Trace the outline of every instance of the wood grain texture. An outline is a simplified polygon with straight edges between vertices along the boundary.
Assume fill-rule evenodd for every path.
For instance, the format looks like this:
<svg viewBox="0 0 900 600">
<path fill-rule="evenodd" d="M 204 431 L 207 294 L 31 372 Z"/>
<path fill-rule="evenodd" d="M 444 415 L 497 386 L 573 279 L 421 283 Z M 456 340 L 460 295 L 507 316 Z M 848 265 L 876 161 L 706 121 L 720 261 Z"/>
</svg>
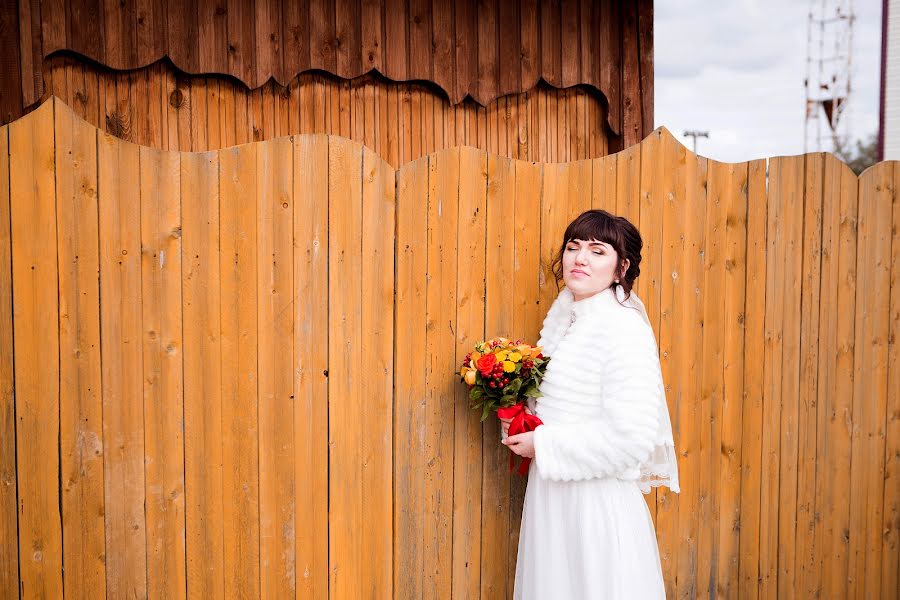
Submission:
<svg viewBox="0 0 900 600">
<path fill-rule="evenodd" d="M 55 52 L 71 52 L 114 70 L 140 69 L 166 57 L 181 71 L 196 76 L 215 74 L 231 76 L 253 91 L 273 80 L 284 87 L 301 73 L 320 69 L 344 79 L 354 79 L 374 69 L 394 82 L 424 80 L 438 87 L 453 106 L 470 97 L 484 107 L 503 95 L 526 93 L 542 79 L 556 87 L 586 86 L 599 95 L 610 109 L 605 123 L 617 136 L 630 127 L 638 127 L 638 137 L 624 146 L 632 145 L 651 132 L 653 120 L 653 4 L 651 0 L 625 1 L 516 2 L 467 0 L 454 3 L 443 0 L 314 0 L 307 2 L 268 0 L 235 0 L 182 3 L 175 0 L 145 0 L 129 3 L 101 2 L 94 0 L 18 0 L 19 14 L 7 9 L 0 18 L 9 52 L 0 87 L 6 91 L 0 101 L 0 124 L 17 118 L 43 97 L 48 80 L 41 76 L 43 62 Z"/>
<path fill-rule="evenodd" d="M 2 549 L 0 553 L 0 594 L 10 597 L 17 597 L 19 576 L 18 557 L 16 435 L 14 372 L 12 273 L 11 268 L 12 246 L 11 242 L 10 197 L 9 126 L 0 129 L 0 542 Z"/>
<path fill-rule="evenodd" d="M 106 592 L 106 567 L 104 525 L 104 409 L 101 382 L 101 348 L 100 287 L 96 279 L 100 264 L 97 241 L 99 236 L 97 131 L 60 103 L 55 114 L 57 149 L 57 212 L 60 220 L 72 226 L 61 230 L 58 235 L 60 303 L 60 373 L 61 381 L 60 412 L 60 446 L 67 449 L 61 454 L 64 557 L 64 588 L 75 595 L 88 596 Z M 107 422 L 115 422 L 115 414 L 107 414 Z M 135 454 L 140 462 L 143 456 L 143 447 Z M 142 543 L 140 536 L 136 536 L 136 543 Z"/>
<path fill-rule="evenodd" d="M 19 595 L 23 598 L 57 598 L 62 596 L 62 516 L 59 509 L 59 405 L 60 395 L 59 362 L 59 324 L 54 123 L 54 103 L 46 103 L 29 118 L 14 122 L 9 129 L 9 163 L 10 225 L 12 245 L 13 335 L 16 431 L 16 462 L 18 506 Z"/>
<path fill-rule="evenodd" d="M 10 393 L 0 424 L 17 446 L 0 479 L 4 514 L 3 590 L 14 597 L 58 597 L 64 587 L 86 595 L 131 594 L 156 598 L 249 596 L 504 598 L 512 595 L 526 481 L 509 472 L 496 421 L 469 410 L 456 368 L 474 341 L 497 335 L 535 337 L 558 288 L 548 266 L 570 220 L 588 208 L 606 208 L 638 224 L 645 243 L 637 289 L 655 325 L 679 464 L 680 494 L 661 488 L 644 496 L 655 526 L 667 595 L 674 597 L 894 597 L 896 585 L 896 264 L 896 163 L 882 163 L 859 178 L 833 157 L 820 154 L 777 158 L 762 160 L 727 165 L 693 155 L 662 128 L 638 146 L 608 157 L 558 164 L 522 162 L 471 148 L 444 149 L 395 169 L 359 143 L 315 133 L 204 153 L 174 152 L 136 146 L 90 127 L 56 99 L 6 130 L 10 144 L 0 160 L 9 195 L 9 233 L 0 235 L 11 268 L 0 298 L 13 328 L 5 337 L 13 371 L 1 382 Z M 376 87 L 334 89 L 338 100 L 375 105 Z M 325 117 L 367 136 L 373 111 L 348 122 L 340 110 Z M 275 96 L 248 109 L 263 129 L 279 108 Z M 230 101 L 221 95 L 205 113 L 221 122 Z M 421 93 L 415 103 L 420 115 L 441 109 Z M 447 134 L 436 128 L 417 142 L 422 151 Z M 501 140 L 505 114 L 485 115 Z M 74 62 L 65 82 L 80 81 Z"/>
</svg>

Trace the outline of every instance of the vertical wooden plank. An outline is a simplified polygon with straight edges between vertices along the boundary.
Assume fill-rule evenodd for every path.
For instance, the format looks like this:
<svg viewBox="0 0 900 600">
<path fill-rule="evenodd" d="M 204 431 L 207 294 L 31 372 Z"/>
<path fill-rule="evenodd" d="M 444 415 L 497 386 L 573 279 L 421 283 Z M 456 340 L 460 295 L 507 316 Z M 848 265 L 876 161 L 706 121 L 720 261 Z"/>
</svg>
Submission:
<svg viewBox="0 0 900 600">
<path fill-rule="evenodd" d="M 691 324 L 679 310 L 683 310 L 683 285 L 688 285 L 689 264 L 695 255 L 687 245 L 691 242 L 685 216 L 689 199 L 696 197 L 695 190 L 688 190 L 687 169 L 687 160 L 696 169 L 696 157 L 687 155 L 683 147 L 672 144 L 664 147 L 668 151 L 664 156 L 667 166 L 655 168 L 664 181 L 660 182 L 666 192 L 659 207 L 663 230 L 663 243 L 660 249 L 664 275 L 661 279 L 659 324 L 655 331 L 658 343 L 663 379 L 667 384 L 667 400 L 672 406 L 669 414 L 677 416 L 673 420 L 673 435 L 678 436 L 682 431 L 681 422 L 677 417 L 680 406 L 690 399 L 682 399 L 680 391 L 686 383 L 682 378 L 687 374 L 674 366 L 682 363 L 682 353 L 689 355 L 692 345 L 678 342 L 687 338 L 682 328 Z M 677 543 L 678 504 L 665 493 L 655 495 L 651 492 L 644 497 L 654 521 L 665 582 L 674 587 L 674 581 L 670 576 L 677 564 L 673 551 Z M 651 140 L 657 152 L 663 149 L 658 141 Z M 657 498 L 661 501 L 662 515 L 658 514 Z M 659 158 L 648 155 L 648 159 L 658 164 Z M 680 450 L 683 439 L 675 438 L 678 442 L 676 448 Z M 683 472 L 683 463 L 678 470 Z"/>
<path fill-rule="evenodd" d="M 258 359 L 269 357 L 260 353 L 258 326 L 258 296 L 245 292 L 258 286 L 257 267 L 269 262 L 259 260 L 257 223 L 259 179 L 271 175 L 258 169 L 258 155 L 261 145 L 252 144 L 220 151 L 220 204 L 221 256 L 228 259 L 221 261 L 222 428 L 223 495 L 222 512 L 224 592 L 226 597 L 260 597 L 260 477 L 263 464 L 260 460 L 260 413 L 268 409 L 260 400 L 260 372 L 269 368 Z"/>
<path fill-rule="evenodd" d="M 478 65 L 478 48 L 477 39 L 474 34 L 478 29 L 477 14 L 477 5 L 469 2 L 456 2 L 454 8 L 455 40 L 455 62 L 454 87 L 447 91 L 452 105 L 462 102 L 466 95 L 476 92 L 477 87 Z"/>
<path fill-rule="evenodd" d="M 141 339 L 141 288 L 140 189 L 135 183 L 140 181 L 139 147 L 105 133 L 98 138 L 99 193 L 100 235 L 99 273 L 100 279 L 103 427 L 106 539 L 107 592 L 112 596 L 146 596 L 146 558 L 143 395 L 141 346 L 134 341 Z"/>
<path fill-rule="evenodd" d="M 675 232 L 684 224 L 684 257 L 681 269 L 672 275 L 675 292 L 674 308 L 672 318 L 674 324 L 672 353 L 670 381 L 674 395 L 667 394 L 670 406 L 681 490 L 677 498 L 669 494 L 659 496 L 661 500 L 672 501 L 667 510 L 674 512 L 675 521 L 666 528 L 657 527 L 666 593 L 680 598 L 697 596 L 698 551 L 701 455 L 701 437 L 704 431 L 700 418 L 703 405 L 700 387 L 703 366 L 704 314 L 703 309 L 707 294 L 705 279 L 704 260 L 707 241 L 708 161 L 689 152 L 681 145 L 676 145 L 679 162 L 684 155 L 684 199 L 678 213 L 672 215 L 676 220 Z M 689 335 L 693 342 L 688 347 L 680 349 L 677 340 Z M 668 226 L 670 214 L 665 214 L 662 221 Z M 680 181 L 680 169 L 675 169 Z M 665 513 L 661 505 L 659 511 Z"/>
<path fill-rule="evenodd" d="M 293 290 L 292 233 L 293 229 L 292 146 L 288 137 L 264 142 L 257 147 L 257 254 L 260 258 L 257 282 L 257 293 L 259 432 L 259 517 L 261 596 L 279 598 L 295 594 L 295 519 L 293 400 L 293 312 L 291 308 Z"/>
<path fill-rule="evenodd" d="M 290 82 L 302 72 L 310 68 L 310 53 L 312 40 L 310 36 L 310 2 L 282 2 L 281 7 L 282 43 L 283 51 L 283 76 L 285 82 Z"/>
<path fill-rule="evenodd" d="M 696 161 L 668 136 L 653 136 L 636 149 L 640 154 L 633 155 L 634 165 L 625 164 L 617 178 L 624 178 L 620 200 L 623 209 L 630 205 L 634 207 L 631 215 L 619 213 L 639 228 L 645 249 L 649 246 L 656 248 L 658 268 L 646 265 L 652 257 L 651 250 L 642 250 L 641 276 L 637 280 L 633 292 L 644 300 L 658 341 L 663 378 L 668 383 L 667 398 L 672 405 L 673 429 L 677 449 L 687 455 L 691 445 L 685 442 L 679 412 L 686 403 L 678 392 L 689 380 L 682 379 L 690 376 L 691 364 L 682 359 L 682 353 L 689 357 L 692 346 L 677 343 L 683 337 L 682 328 L 690 324 L 690 318 L 676 312 L 683 306 L 680 277 L 684 276 L 685 285 L 690 286 L 693 253 L 690 247 L 693 224 L 686 224 L 683 214 L 698 200 L 692 175 L 696 172 Z M 644 497 L 656 526 L 661 564 L 668 594 L 673 594 L 675 589 L 674 573 L 679 564 L 678 507 L 674 496 L 663 494 L 649 494 Z M 680 241 L 673 231 L 683 231 L 684 246 L 663 243 Z M 658 282 L 658 295 L 652 301 L 653 280 L 655 276 Z M 678 470 L 683 474 L 685 465 L 683 459 Z M 662 510 L 657 505 L 657 498 L 662 499 Z M 657 211 L 655 220 L 650 211 Z M 660 276 L 664 265 L 667 272 Z"/>
<path fill-rule="evenodd" d="M 889 330 L 889 306 L 880 299 L 889 298 L 890 273 L 891 218 L 893 163 L 882 163 L 865 172 L 859 181 L 859 209 L 857 270 L 858 274 L 855 335 L 853 444 L 851 462 L 851 506 L 849 582 L 847 596 L 853 598 L 872 597 L 880 592 L 884 469 L 885 418 L 887 399 L 887 334 Z"/>
<path fill-rule="evenodd" d="M 782 372 L 784 304 L 785 213 L 789 211 L 785 197 L 786 161 L 780 157 L 769 161 L 768 176 L 768 202 L 766 236 L 767 243 L 766 260 L 766 299 L 763 388 L 762 483 L 760 491 L 760 543 L 758 559 L 759 567 L 758 580 L 760 598 L 776 597 L 778 580 L 779 503 L 781 442 L 779 434 L 781 418 L 782 392 Z"/>
<path fill-rule="evenodd" d="M 540 33 L 541 47 L 541 75 L 546 82 L 553 86 L 558 87 L 562 86 L 562 45 L 560 23 L 560 12 L 559 3 L 552 0 L 539 0 L 540 4 L 539 23 L 541 29 Z"/>
<path fill-rule="evenodd" d="M 720 230 L 723 241 L 723 272 L 720 284 L 724 307 L 722 317 L 724 325 L 723 341 L 721 431 L 718 477 L 721 486 L 719 496 L 719 527 L 717 544 L 717 573 L 714 594 L 729 597 L 737 596 L 739 577 L 739 551 L 741 516 L 742 417 L 745 394 L 744 373 L 746 273 L 747 267 L 747 210 L 748 168 L 746 163 L 728 164 L 718 164 L 719 178 L 712 177 L 714 194 L 717 187 L 717 179 L 723 185 L 721 199 L 724 212 L 724 225 Z"/>
<path fill-rule="evenodd" d="M 536 344 L 546 311 L 538 304 L 540 296 L 540 221 L 535 216 L 540 214 L 542 166 L 516 160 L 515 165 L 515 241 L 514 254 L 515 258 L 512 276 L 513 287 L 518 293 L 512 307 L 514 332 L 516 336 Z M 521 524 L 527 480 L 516 475 L 511 478 L 510 536 L 507 584 L 507 590 L 514 590 Z"/>
<path fill-rule="evenodd" d="M 315 75 L 313 81 L 313 86 L 312 95 L 313 101 L 311 106 L 313 110 L 313 133 L 327 133 L 326 120 L 326 93 L 325 84 L 323 76 Z"/>
<path fill-rule="evenodd" d="M 394 538 L 393 542 L 394 592 L 397 598 L 419 598 L 424 596 L 425 546 L 424 532 L 427 515 L 425 509 L 425 441 L 420 433 L 425 429 L 426 402 L 425 367 L 421 363 L 425 353 L 426 302 L 428 215 L 427 210 L 429 158 L 425 157 L 401 167 L 397 174 L 397 205 L 396 348 L 396 365 L 420 365 L 410 369 L 395 368 L 394 477 Z"/>
<path fill-rule="evenodd" d="M 19 570 L 17 521 L 16 416 L 13 355 L 12 242 L 11 238 L 10 195 L 9 126 L 0 127 L 0 595 L 11 598 L 19 596 Z"/>
<path fill-rule="evenodd" d="M 392 528 L 393 524 L 392 503 L 392 420 L 393 404 L 392 397 L 394 330 L 394 229 L 394 170 L 371 150 L 362 148 L 362 222 L 366 224 L 359 232 L 361 254 L 361 283 L 365 301 L 361 301 L 361 338 L 358 344 L 363 358 L 357 362 L 365 375 L 354 386 L 365 400 L 359 407 L 356 426 L 360 431 L 362 470 L 360 476 L 361 492 L 364 505 L 357 508 L 366 525 L 355 535 L 358 546 L 367 553 L 362 562 L 362 581 L 369 596 L 384 598 L 392 598 Z M 451 486 L 445 497 L 453 497 Z M 453 483 L 444 481 L 446 490 Z"/>
<path fill-rule="evenodd" d="M 230 56 L 227 46 L 227 31 L 228 21 L 227 10 L 215 0 L 199 0 L 197 4 L 198 40 L 200 69 L 200 73 L 227 73 L 228 63 Z"/>
<path fill-rule="evenodd" d="M 884 425 L 885 438 L 884 493 L 882 558 L 881 597 L 888 598 L 893 591 L 900 589 L 900 366 L 900 353 L 897 346 L 900 335 L 900 205 L 896 191 L 900 189 L 900 172 L 895 166 L 892 187 L 892 214 L 890 268 L 889 347 L 887 359 L 888 376 L 887 391 L 886 421 Z"/>
<path fill-rule="evenodd" d="M 184 406 L 187 590 L 188 597 L 224 598 L 224 574 L 222 529 L 223 499 L 221 355 L 221 321 L 219 176 L 218 153 L 183 153 L 181 160 L 181 191 L 183 218 L 183 269 L 182 275 L 184 334 Z"/>
<path fill-rule="evenodd" d="M 98 238 L 97 130 L 76 116 L 66 105 L 58 103 L 55 116 L 56 146 L 57 248 L 58 252 L 60 319 L 60 453 L 62 481 L 61 500 L 63 534 L 64 590 L 79 597 L 104 596 L 106 592 L 104 513 L 103 399 L 101 395 L 100 290 L 96 280 L 99 267 Z M 113 458 L 117 449 L 109 445 Z"/>
<path fill-rule="evenodd" d="M 357 413 L 362 402 L 362 390 L 357 380 L 359 369 L 351 357 L 360 351 L 362 295 L 361 282 L 358 277 L 344 277 L 345 274 L 362 272 L 361 257 L 358 251 L 362 225 L 361 184 L 358 174 L 361 168 L 361 146 L 331 137 L 329 144 L 329 320 L 335 326 L 329 333 L 329 442 L 330 452 L 329 485 L 329 595 L 334 598 L 357 598 L 368 582 L 361 581 L 365 568 L 362 562 L 372 557 L 357 543 L 359 533 L 365 525 L 363 510 L 360 500 L 364 494 L 361 471 L 367 458 L 362 453 L 363 424 Z"/>
<path fill-rule="evenodd" d="M 580 83 L 579 78 L 581 70 L 581 46 L 582 42 L 580 38 L 581 30 L 579 23 L 580 18 L 579 11 L 579 0 L 559 0 L 560 12 L 561 39 L 565 41 L 561 45 L 561 80 L 560 87 L 569 87 Z"/>
<path fill-rule="evenodd" d="M 384 73 L 385 69 L 383 54 L 383 50 L 386 40 L 384 35 L 385 21 L 385 7 L 383 2 L 379 0 L 362 0 L 360 17 L 361 23 L 361 50 L 362 72 L 368 72 L 374 68 Z"/>
<path fill-rule="evenodd" d="M 200 68 L 199 35 L 198 29 L 199 25 L 195 2 L 171 2 L 167 0 L 165 17 L 166 25 L 166 37 L 168 54 L 174 64 L 178 65 L 180 70 L 187 73 L 197 73 L 202 72 Z M 228 8 L 232 8 L 235 3 L 231 1 Z M 247 18 L 253 18 L 249 14 Z M 244 81 L 252 81 L 250 78 Z"/>
<path fill-rule="evenodd" d="M 335 3 L 327 0 L 311 2 L 309 6 L 310 68 L 323 70 L 332 73 L 336 71 L 336 52 L 334 46 L 334 42 L 336 34 L 335 25 Z"/>
<path fill-rule="evenodd" d="M 164 144 L 166 124 L 165 119 L 165 104 L 168 100 L 164 92 L 164 63 L 161 62 L 150 67 L 146 72 L 147 132 L 148 136 L 142 144 L 157 149 L 163 148 Z"/>
<path fill-rule="evenodd" d="M 570 175 L 566 197 L 568 202 L 568 223 L 584 212 L 591 209 L 592 195 L 592 177 L 593 173 L 591 161 L 581 160 L 570 163 Z"/>
<path fill-rule="evenodd" d="M 641 129 L 639 139 L 649 135 L 654 127 L 654 29 L 654 5 L 652 0 L 639 0 L 637 22 L 638 54 L 637 65 L 639 74 L 640 94 Z"/>
<path fill-rule="evenodd" d="M 488 153 L 487 159 L 486 238 L 485 319 L 485 338 L 506 337 L 513 340 L 521 336 L 514 328 L 513 313 L 509 308 L 508 286 L 513 280 L 515 265 L 515 203 L 516 197 L 515 164 L 509 159 Z M 513 525 L 510 516 L 512 478 L 520 476 L 515 472 L 510 472 L 508 465 L 509 449 L 500 443 L 499 425 L 496 416 L 492 415 L 482 423 L 483 471 L 481 581 L 481 598 L 509 598 L 512 594 L 509 572 L 514 570 L 514 560 L 496 558 L 516 556 L 516 550 L 512 546 L 510 531 Z"/>
<path fill-rule="evenodd" d="M 0 6 L 0 29 L 4 34 L 0 39 L 0 53 L 3 57 L 4 81 L 4 92 L 0 97 L 0 117 L 3 123 L 8 123 L 24 113 L 23 99 L 24 85 L 22 74 L 23 61 L 21 59 L 21 52 L 19 24 L 19 3 L 7 2 Z"/>
<path fill-rule="evenodd" d="M 796 574 L 793 562 L 796 550 L 798 458 L 801 315 L 801 287 L 802 273 L 804 157 L 778 158 L 785 164 L 776 185 L 780 185 L 780 201 L 784 203 L 785 262 L 780 274 L 784 276 L 784 288 L 781 303 L 783 307 L 785 320 L 780 332 L 783 337 L 781 393 L 781 452 L 779 484 L 778 569 L 778 596 L 792 596 L 796 594 Z"/>
<path fill-rule="evenodd" d="M 658 136 L 651 136 L 639 146 L 628 148 L 617 154 L 616 200 L 615 211 L 617 215 L 622 216 L 634 223 L 639 222 L 641 189 L 641 160 L 646 148 L 649 152 L 654 144 L 658 144 Z"/>
<path fill-rule="evenodd" d="M 102 63 L 114 69 L 125 69 L 133 67 L 135 63 L 136 48 L 135 7 L 133 2 L 119 2 L 115 0 L 102 0 L 102 18 L 96 26 L 102 29 L 103 53 Z M 85 24 L 79 20 L 76 27 L 80 28 Z"/>
<path fill-rule="evenodd" d="M 642 138 L 642 125 L 639 68 L 639 54 L 637 20 L 638 16 L 638 2 L 626 2 L 621 4 L 622 16 L 615 33 L 621 40 L 621 56 L 622 60 L 619 64 L 622 84 L 621 95 L 622 117 L 622 134 L 624 147 L 639 143 Z"/>
<path fill-rule="evenodd" d="M 62 596 L 62 530 L 58 502 L 59 464 L 57 459 L 59 451 L 59 323 L 55 184 L 54 103 L 49 101 L 26 117 L 9 124 L 9 181 L 12 252 L 12 287 L 16 295 L 13 311 L 17 478 L 19 503 L 18 526 L 20 594 L 21 598 L 58 598 Z"/>
<path fill-rule="evenodd" d="M 541 258 L 540 303 L 545 311 L 549 309 L 563 285 L 563 281 L 557 282 L 552 271 L 552 264 L 560 248 L 564 242 L 564 234 L 568 221 L 566 195 L 569 164 L 556 164 L 543 166 L 543 171 L 540 218 L 541 228 Z"/>
<path fill-rule="evenodd" d="M 605 210 L 616 215 L 617 161 L 618 155 L 610 155 L 602 158 L 595 158 L 591 161 L 592 167 L 592 177 L 591 208 Z"/>
<path fill-rule="evenodd" d="M 395 81 L 404 81 L 410 79 L 408 64 L 410 59 L 409 53 L 408 14 L 409 4 L 408 0 L 384 0 L 385 10 L 385 59 L 384 72 L 385 76 Z"/>
<path fill-rule="evenodd" d="M 178 599 L 186 596 L 185 493 L 182 304 L 182 238 L 180 153 L 140 148 L 140 165 L 142 262 L 141 266 L 142 292 L 144 401 L 143 405 L 145 466 L 147 559 L 147 598 Z"/>
<path fill-rule="evenodd" d="M 539 45 L 539 29 L 540 25 L 538 0 L 524 0 L 519 3 L 519 36 L 521 48 L 521 65 L 518 83 L 518 91 L 531 94 L 540 76 L 541 58 L 541 49 Z"/>
<path fill-rule="evenodd" d="M 411 85 L 409 108 L 409 113 L 410 117 L 409 121 L 408 130 L 409 148 L 406 160 L 414 160 L 424 155 L 423 147 L 425 112 L 422 101 L 422 92 Z"/>
<path fill-rule="evenodd" d="M 719 567 L 718 534 L 720 525 L 719 516 L 721 482 L 719 469 L 722 440 L 722 413 L 724 393 L 722 375 L 724 360 L 725 291 L 722 285 L 725 275 L 725 242 L 723 233 L 726 225 L 725 209 L 728 177 L 720 163 L 708 161 L 707 233 L 704 254 L 704 299 L 702 311 L 704 321 L 701 365 L 699 434 L 700 466 L 700 502 L 698 540 L 698 568 L 696 576 L 698 592 L 715 596 Z"/>
<path fill-rule="evenodd" d="M 452 100 L 457 82 L 455 64 L 456 53 L 455 40 L 454 3 L 449 0 L 432 0 L 432 19 L 431 42 L 433 49 L 431 53 L 432 71 L 431 81 L 437 84 Z M 444 105 L 444 94 L 435 94 L 436 101 Z M 451 147 L 439 144 L 439 148 Z"/>
<path fill-rule="evenodd" d="M 470 31 L 469 35 L 477 35 L 477 52 L 475 56 L 477 63 L 477 72 L 476 85 L 472 90 L 472 96 L 482 105 L 496 106 L 495 101 L 498 95 L 498 90 L 500 66 L 499 55 L 500 36 L 498 20 L 498 0 L 488 0 L 479 4 L 477 8 L 477 29 Z"/>
<path fill-rule="evenodd" d="M 294 275 L 296 298 L 294 305 L 295 333 L 294 345 L 295 373 L 294 427 L 295 437 L 295 490 L 311 489 L 311 493 L 297 493 L 295 522 L 304 524 L 296 529 L 296 563 L 298 596 L 305 598 L 328 597 L 328 429 L 321 426 L 328 421 L 328 353 L 321 348 L 329 333 L 328 304 L 322 300 L 328 296 L 328 179 L 321 174 L 328 172 L 328 138 L 323 135 L 294 136 L 294 235 L 297 241 L 294 250 Z"/>
<path fill-rule="evenodd" d="M 409 72 L 407 78 L 425 80 L 429 81 L 433 80 L 432 61 L 433 52 L 432 21 L 432 0 L 409 0 L 407 29 L 408 27 L 408 50 Z"/>
<path fill-rule="evenodd" d="M 762 452 L 764 394 L 763 371 L 765 346 L 766 288 L 767 213 L 766 194 L 766 160 L 748 162 L 747 196 L 748 200 L 747 231 L 747 265 L 746 298 L 744 310 L 745 341 L 744 350 L 744 376 L 745 388 L 742 415 L 742 437 L 741 512 L 739 554 L 739 597 L 753 599 L 758 598 L 758 579 L 760 563 L 760 492 L 766 458 Z"/>
<path fill-rule="evenodd" d="M 427 516 L 424 525 L 424 588 L 439 597 L 450 595 L 453 562 L 443 559 L 452 552 L 454 422 L 446 418 L 443 408 L 450 404 L 455 375 L 458 371 L 455 355 L 445 349 L 454 347 L 454 333 L 456 329 L 457 229 L 459 166 L 459 151 L 445 150 L 432 155 L 429 166 L 427 261 L 425 331 L 426 376 L 424 450 L 425 465 L 419 475 L 425 479 L 424 509 Z"/>
<path fill-rule="evenodd" d="M 800 376 L 798 430 L 798 463 L 796 549 L 794 568 L 798 593 L 804 597 L 814 597 L 820 584 L 815 568 L 816 486 L 818 471 L 825 467 L 818 456 L 817 441 L 820 436 L 817 415 L 818 411 L 819 343 L 803 343 L 800 348 Z M 821 304 L 820 291 L 821 280 L 824 165 L 824 153 L 806 154 L 804 185 L 803 231 L 801 309 L 801 340 L 820 341 L 820 321 L 817 309 Z"/>
<path fill-rule="evenodd" d="M 468 388 L 455 381 L 453 399 L 455 430 L 454 442 L 453 515 L 453 573 L 452 590 L 457 598 L 481 598 L 481 592 L 483 531 L 482 526 L 483 471 L 482 458 L 483 433 L 480 412 L 469 409 Z M 466 265 L 464 269 L 458 269 L 457 300 L 456 356 L 462 358 L 474 348 L 475 343 L 485 339 L 484 288 L 486 261 L 485 236 L 486 213 L 485 196 L 485 183 L 486 153 L 470 148 L 460 148 L 460 155 L 458 199 L 459 203 L 458 249 L 460 257 L 458 264 Z"/>
<path fill-rule="evenodd" d="M 233 74 L 252 88 L 255 87 L 256 60 L 255 21 L 254 3 L 249 3 L 238 0 L 226 0 L 227 65 L 228 73 Z M 243 91 L 242 96 L 246 96 L 245 87 L 239 88 Z"/>
<path fill-rule="evenodd" d="M 517 94 L 523 90 L 520 79 L 521 73 L 522 47 L 520 17 L 520 2 L 498 2 L 496 16 L 498 27 L 497 31 L 498 39 L 497 44 L 498 48 L 496 56 L 499 61 L 497 95 Z"/>
<path fill-rule="evenodd" d="M 255 69 L 254 76 L 250 85 L 251 89 L 261 86 L 273 78 L 280 83 L 286 82 L 283 73 L 283 67 L 281 47 L 281 17 L 280 0 L 256 0 L 252 21 L 255 25 L 254 37 L 255 41 Z"/>
<path fill-rule="evenodd" d="M 207 87 L 207 125 L 206 123 L 207 135 L 206 150 L 216 150 L 224 146 L 222 142 L 224 137 L 222 131 L 224 116 L 222 109 L 219 91 L 219 80 L 211 77 L 206 79 Z"/>
<path fill-rule="evenodd" d="M 361 21 L 360 16 L 360 0 L 343 0 L 339 2 L 334 2 L 335 20 L 336 68 L 335 73 L 344 78 L 351 79 L 360 76 L 362 64 L 360 52 Z"/>
<path fill-rule="evenodd" d="M 166 53 L 166 31 L 167 27 L 165 10 L 166 6 L 164 0 L 135 0 L 134 14 L 136 18 L 135 26 L 136 60 L 138 64 L 145 65 L 153 62 L 159 57 Z"/>
<path fill-rule="evenodd" d="M 857 213 L 858 183 L 856 175 L 843 163 L 831 154 L 826 154 L 824 160 L 824 192 L 821 282 L 818 401 L 820 409 L 818 425 L 819 439 L 819 466 L 816 479 L 816 504 L 819 515 L 816 531 L 816 569 L 814 576 L 819 581 L 822 597 L 845 597 L 847 589 L 849 529 L 853 379 L 845 374 L 854 373 L 854 320 L 843 316 L 855 314 L 856 289 Z"/>
<path fill-rule="evenodd" d="M 662 234 L 663 230 L 662 213 L 663 204 L 676 192 L 673 173 L 677 162 L 668 160 L 675 152 L 677 143 L 668 131 L 662 130 L 656 133 L 658 140 L 656 144 L 641 144 L 641 159 L 639 213 L 631 220 L 641 233 L 643 243 L 641 272 L 643 276 L 636 281 L 636 291 L 643 300 L 651 323 L 655 331 L 659 331 L 659 319 L 661 310 L 662 248 Z M 564 104 L 564 100 L 560 99 L 560 105 Z"/>
</svg>

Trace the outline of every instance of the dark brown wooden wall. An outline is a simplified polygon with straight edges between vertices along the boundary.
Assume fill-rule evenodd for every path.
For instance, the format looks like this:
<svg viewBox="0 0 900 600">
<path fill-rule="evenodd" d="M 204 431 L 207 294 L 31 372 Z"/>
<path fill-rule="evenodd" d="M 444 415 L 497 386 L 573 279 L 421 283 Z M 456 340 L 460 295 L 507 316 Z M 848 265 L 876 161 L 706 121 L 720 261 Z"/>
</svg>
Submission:
<svg viewBox="0 0 900 600">
<path fill-rule="evenodd" d="M 609 131 L 625 148 L 653 131 L 652 0 L 487 0 L 310 0 L 306 2 L 267 0 L 4 0 L 0 9 L 0 53 L 2 57 L 0 112 L 4 123 L 16 118 L 47 97 L 43 75 L 45 58 L 57 52 L 71 52 L 114 70 L 130 70 L 150 65 L 167 56 L 181 72 L 199 75 L 230 74 L 253 90 L 273 79 L 284 87 L 302 73 L 318 69 L 350 80 L 374 70 L 393 81 L 427 81 L 444 91 L 451 107 L 470 97 L 483 107 L 502 96 L 528 92 L 542 79 L 557 89 L 581 85 L 597 91 L 608 108 L 606 115 Z"/>
</svg>

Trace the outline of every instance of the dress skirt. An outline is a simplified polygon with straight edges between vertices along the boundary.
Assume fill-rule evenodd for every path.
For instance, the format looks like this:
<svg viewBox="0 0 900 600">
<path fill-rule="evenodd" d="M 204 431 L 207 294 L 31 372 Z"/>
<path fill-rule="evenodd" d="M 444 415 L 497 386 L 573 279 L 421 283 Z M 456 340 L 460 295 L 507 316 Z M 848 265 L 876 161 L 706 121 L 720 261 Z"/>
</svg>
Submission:
<svg viewBox="0 0 900 600">
<path fill-rule="evenodd" d="M 642 493 L 635 481 L 607 478 L 562 482 L 543 479 L 537 472 L 536 463 L 532 461 L 529 471 L 520 529 L 514 593 L 514 600 L 656 600 L 666 598 L 653 520 Z"/>
</svg>

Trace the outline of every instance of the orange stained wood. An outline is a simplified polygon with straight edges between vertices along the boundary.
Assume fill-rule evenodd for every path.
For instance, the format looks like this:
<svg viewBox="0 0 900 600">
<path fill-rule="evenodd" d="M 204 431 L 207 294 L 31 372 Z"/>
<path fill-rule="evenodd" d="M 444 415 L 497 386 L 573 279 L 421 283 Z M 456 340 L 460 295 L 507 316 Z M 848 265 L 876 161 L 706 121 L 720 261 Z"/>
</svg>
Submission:
<svg viewBox="0 0 900 600">
<path fill-rule="evenodd" d="M 818 154 L 727 164 L 692 155 L 662 127 L 639 145 L 607 157 L 556 164 L 519 161 L 467 147 L 437 150 L 397 170 L 361 143 L 323 134 L 299 135 L 201 153 L 142 148 L 91 127 L 56 98 L 1 132 L 0 173 L 6 180 L 9 229 L 0 229 L 0 253 L 10 264 L 0 299 L 14 371 L 7 373 L 0 436 L 7 449 L 0 499 L 2 538 L 2 596 L 132 593 L 156 598 L 253 596 L 494 598 L 512 596 L 525 482 L 509 471 L 496 420 L 480 421 L 457 377 L 458 363 L 474 342 L 497 334 L 534 340 L 557 289 L 549 266 L 567 223 L 585 209 L 598 206 L 628 217 L 642 232 L 645 247 L 636 291 L 646 303 L 657 337 L 679 462 L 681 494 L 660 487 L 644 497 L 656 528 L 668 596 L 894 598 L 898 560 L 897 423 L 897 212 L 895 163 L 881 163 L 858 177 L 831 155 Z"/>
</svg>

